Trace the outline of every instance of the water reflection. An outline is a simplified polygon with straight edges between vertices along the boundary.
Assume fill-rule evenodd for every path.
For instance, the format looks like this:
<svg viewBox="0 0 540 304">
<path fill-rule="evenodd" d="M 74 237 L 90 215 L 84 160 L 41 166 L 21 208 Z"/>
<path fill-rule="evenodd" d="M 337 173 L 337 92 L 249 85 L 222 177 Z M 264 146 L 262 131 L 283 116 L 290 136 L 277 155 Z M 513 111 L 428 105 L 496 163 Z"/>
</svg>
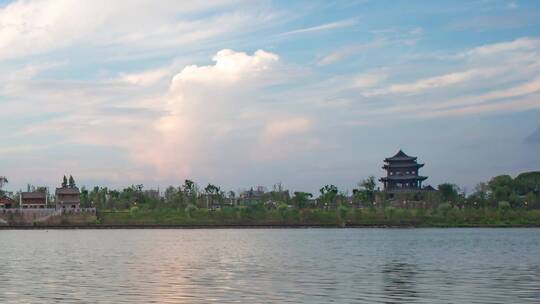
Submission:
<svg viewBox="0 0 540 304">
<path fill-rule="evenodd" d="M 414 303 L 416 298 L 418 298 L 418 292 L 416 289 L 416 280 L 417 270 L 415 265 L 401 262 L 394 261 L 384 265 L 382 270 L 383 278 L 383 283 L 384 303 L 392 304 L 399 303 Z"/>
<path fill-rule="evenodd" d="M 0 231 L 0 255 L 4 259 L 0 266 L 0 303 L 242 303 L 540 303 L 540 229 L 421 229 L 401 230 L 379 229 L 322 229 L 232 230 L 164 230 Z"/>
</svg>

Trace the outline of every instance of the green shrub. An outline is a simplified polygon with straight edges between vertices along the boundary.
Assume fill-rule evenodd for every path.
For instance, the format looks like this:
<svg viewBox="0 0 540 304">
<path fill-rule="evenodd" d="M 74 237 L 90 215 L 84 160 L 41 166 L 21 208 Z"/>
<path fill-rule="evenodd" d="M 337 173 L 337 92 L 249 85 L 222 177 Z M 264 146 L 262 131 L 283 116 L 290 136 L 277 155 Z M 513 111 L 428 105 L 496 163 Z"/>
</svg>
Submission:
<svg viewBox="0 0 540 304">
<path fill-rule="evenodd" d="M 511 208 L 511 206 L 509 202 L 507 201 L 499 201 L 498 204 L 498 208 L 502 210 L 507 210 Z"/>
<path fill-rule="evenodd" d="M 192 217 L 192 216 L 198 209 L 195 205 L 191 204 L 189 204 L 185 209 L 184 211 L 185 213 L 188 217 Z"/>
<path fill-rule="evenodd" d="M 451 204 L 449 203 L 443 203 L 438 206 L 438 211 L 445 215 L 453 208 Z"/>
</svg>

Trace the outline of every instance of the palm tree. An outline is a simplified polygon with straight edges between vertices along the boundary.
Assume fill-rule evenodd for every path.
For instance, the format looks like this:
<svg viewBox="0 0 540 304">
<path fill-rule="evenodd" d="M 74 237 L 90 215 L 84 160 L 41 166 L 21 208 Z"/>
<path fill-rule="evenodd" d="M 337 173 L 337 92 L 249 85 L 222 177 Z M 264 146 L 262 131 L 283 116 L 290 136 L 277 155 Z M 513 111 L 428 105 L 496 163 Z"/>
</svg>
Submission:
<svg viewBox="0 0 540 304">
<path fill-rule="evenodd" d="M 2 189 L 4 185 L 8 183 L 8 179 L 4 176 L 0 176 L 0 195 L 3 195 L 3 193 Z"/>
</svg>

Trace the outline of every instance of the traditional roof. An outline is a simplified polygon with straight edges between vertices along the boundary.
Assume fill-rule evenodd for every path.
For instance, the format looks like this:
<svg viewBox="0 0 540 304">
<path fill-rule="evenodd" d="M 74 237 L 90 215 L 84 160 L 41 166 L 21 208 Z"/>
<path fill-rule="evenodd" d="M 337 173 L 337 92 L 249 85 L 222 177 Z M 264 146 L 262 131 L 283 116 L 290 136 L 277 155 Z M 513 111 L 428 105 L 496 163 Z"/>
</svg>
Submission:
<svg viewBox="0 0 540 304">
<path fill-rule="evenodd" d="M 428 178 L 429 177 L 424 176 L 406 175 L 395 175 L 393 176 L 382 177 L 380 180 L 381 181 L 401 181 L 420 180 L 424 180 Z"/>
<path fill-rule="evenodd" d="M 423 190 L 428 191 L 435 191 L 437 190 L 430 185 L 428 185 L 424 187 Z"/>
<path fill-rule="evenodd" d="M 46 197 L 46 193 L 42 192 L 38 192 L 36 191 L 34 192 L 21 192 L 21 198 L 24 199 L 45 199 Z"/>
<path fill-rule="evenodd" d="M 0 197 L 0 204 L 13 203 L 14 203 L 16 202 L 12 199 L 8 197 Z"/>
<path fill-rule="evenodd" d="M 79 195 L 80 193 L 79 189 L 76 187 L 72 188 L 56 188 L 56 195 Z"/>
<path fill-rule="evenodd" d="M 409 156 L 406 154 L 400 149 L 394 156 L 387 158 L 385 158 L 384 162 L 399 161 L 414 161 L 418 158 Z"/>
<path fill-rule="evenodd" d="M 382 167 L 383 169 L 392 168 L 406 168 L 413 167 L 420 168 L 424 166 L 424 164 L 412 163 L 392 163 L 390 164 L 386 164 Z"/>
</svg>

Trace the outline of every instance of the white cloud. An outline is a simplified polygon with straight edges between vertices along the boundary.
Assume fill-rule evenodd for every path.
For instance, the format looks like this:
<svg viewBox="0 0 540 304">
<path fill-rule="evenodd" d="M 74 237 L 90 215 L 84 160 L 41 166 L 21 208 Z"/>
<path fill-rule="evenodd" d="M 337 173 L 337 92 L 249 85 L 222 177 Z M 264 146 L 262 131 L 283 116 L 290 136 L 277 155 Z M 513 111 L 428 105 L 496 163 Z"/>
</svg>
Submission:
<svg viewBox="0 0 540 304">
<path fill-rule="evenodd" d="M 192 174 L 194 170 L 209 172 L 217 169 L 212 164 L 216 153 L 235 153 L 235 159 L 253 160 L 263 144 L 275 143 L 285 145 L 278 141 L 285 137 L 289 139 L 308 131 L 311 126 L 311 120 L 299 117 L 283 120 L 275 120 L 282 115 L 277 111 L 266 107 L 261 102 L 261 91 L 266 87 L 280 82 L 288 78 L 284 74 L 277 55 L 259 49 L 251 55 L 226 49 L 218 52 L 213 58 L 215 64 L 203 66 L 193 65 L 186 67 L 173 77 L 169 91 L 165 97 L 167 113 L 155 122 L 148 138 L 152 143 L 147 142 L 130 151 L 136 162 L 149 164 L 158 170 L 160 175 L 181 177 Z M 245 147 L 231 150 L 230 142 L 235 141 L 234 147 Z"/>
<path fill-rule="evenodd" d="M 347 20 L 342 20 L 334 22 L 328 23 L 323 24 L 311 27 L 294 30 L 283 33 L 282 35 L 290 35 L 308 33 L 324 31 L 332 30 L 336 29 L 349 27 L 353 26 L 357 24 L 357 19 L 345 19 Z"/>
<path fill-rule="evenodd" d="M 154 69 L 156 70 L 151 70 L 137 73 L 123 74 L 118 78 L 118 82 L 125 83 L 140 86 L 149 86 L 157 83 L 161 81 L 171 74 L 171 71 L 168 69 Z"/>
<path fill-rule="evenodd" d="M 384 119 L 393 120 L 488 114 L 509 111 L 521 111 L 538 108 L 538 101 L 537 97 L 540 92 L 540 45 L 536 38 L 521 38 L 511 41 L 494 43 L 459 52 L 455 56 L 439 57 L 434 59 L 444 62 L 435 62 L 439 75 L 421 78 L 408 82 L 397 82 L 392 79 L 401 79 L 429 66 L 430 62 L 420 64 L 403 64 L 398 67 L 388 66 L 360 75 L 350 76 L 348 80 L 341 80 L 352 85 L 337 89 L 341 91 L 331 93 L 338 96 L 351 96 L 347 89 L 355 89 L 356 82 L 362 98 L 352 95 L 354 102 L 348 110 L 356 114 L 358 120 L 370 123 Z M 358 95 L 358 89 L 353 91 Z"/>
<path fill-rule="evenodd" d="M 118 81 L 129 84 L 141 86 L 147 86 L 152 85 L 162 80 L 171 74 L 171 70 L 164 68 L 158 69 L 140 72 L 138 73 L 123 74 L 119 77 Z"/>
<path fill-rule="evenodd" d="M 364 95 L 368 97 L 373 96 L 392 94 L 417 94 L 427 90 L 446 87 L 455 85 L 473 80 L 489 78 L 501 73 L 502 70 L 497 68 L 483 68 L 481 69 L 472 69 L 464 71 L 450 73 L 422 79 L 416 81 L 412 83 L 394 84 L 387 87 L 365 92 Z"/>
<path fill-rule="evenodd" d="M 433 118 L 434 117 L 446 117 L 459 116 L 474 115 L 495 113 L 506 112 L 504 113 L 511 112 L 522 111 L 534 109 L 540 109 L 540 95 L 530 97 L 506 100 L 500 102 L 468 105 L 455 108 L 450 108 L 438 110 L 432 110 L 421 113 L 420 116 Z"/>
<path fill-rule="evenodd" d="M 252 29 L 272 18 L 272 13 L 259 13 L 256 9 L 250 10 L 249 3 L 244 5 L 242 10 L 229 8 L 229 3 L 238 2 L 232 0 L 192 3 L 188 2 L 150 1 L 145 0 L 129 1 L 84 0 L 77 1 L 63 0 L 48 0 L 40 1 L 15 1 L 0 8 L 0 60 L 34 55 L 69 47 L 96 47 L 96 51 L 100 51 L 104 48 L 112 52 L 122 50 L 123 54 L 144 50 L 152 50 L 178 46 L 191 46 L 194 42 L 202 43 L 225 34 L 241 30 Z M 213 13 L 215 8 L 223 8 L 219 14 Z M 116 50 L 110 50 L 111 46 L 115 46 Z"/>
<path fill-rule="evenodd" d="M 498 90 L 494 90 L 487 93 L 467 96 L 436 104 L 433 108 L 437 109 L 449 107 L 466 106 L 504 99 L 509 99 L 529 95 L 540 91 L 540 77 L 520 84 L 509 88 Z"/>
<path fill-rule="evenodd" d="M 504 52 L 508 52 L 522 50 L 532 50 L 537 49 L 540 45 L 540 40 L 535 38 L 523 37 L 524 38 L 519 38 L 512 41 L 489 44 L 474 48 L 466 52 L 461 54 L 461 56 L 489 56 L 499 54 Z"/>
<path fill-rule="evenodd" d="M 352 81 L 351 88 L 365 89 L 374 87 L 380 84 L 385 80 L 386 80 L 387 76 L 385 73 L 378 71 L 373 71 L 375 72 L 371 72 L 363 74 L 353 77 L 351 83 Z"/>
</svg>

